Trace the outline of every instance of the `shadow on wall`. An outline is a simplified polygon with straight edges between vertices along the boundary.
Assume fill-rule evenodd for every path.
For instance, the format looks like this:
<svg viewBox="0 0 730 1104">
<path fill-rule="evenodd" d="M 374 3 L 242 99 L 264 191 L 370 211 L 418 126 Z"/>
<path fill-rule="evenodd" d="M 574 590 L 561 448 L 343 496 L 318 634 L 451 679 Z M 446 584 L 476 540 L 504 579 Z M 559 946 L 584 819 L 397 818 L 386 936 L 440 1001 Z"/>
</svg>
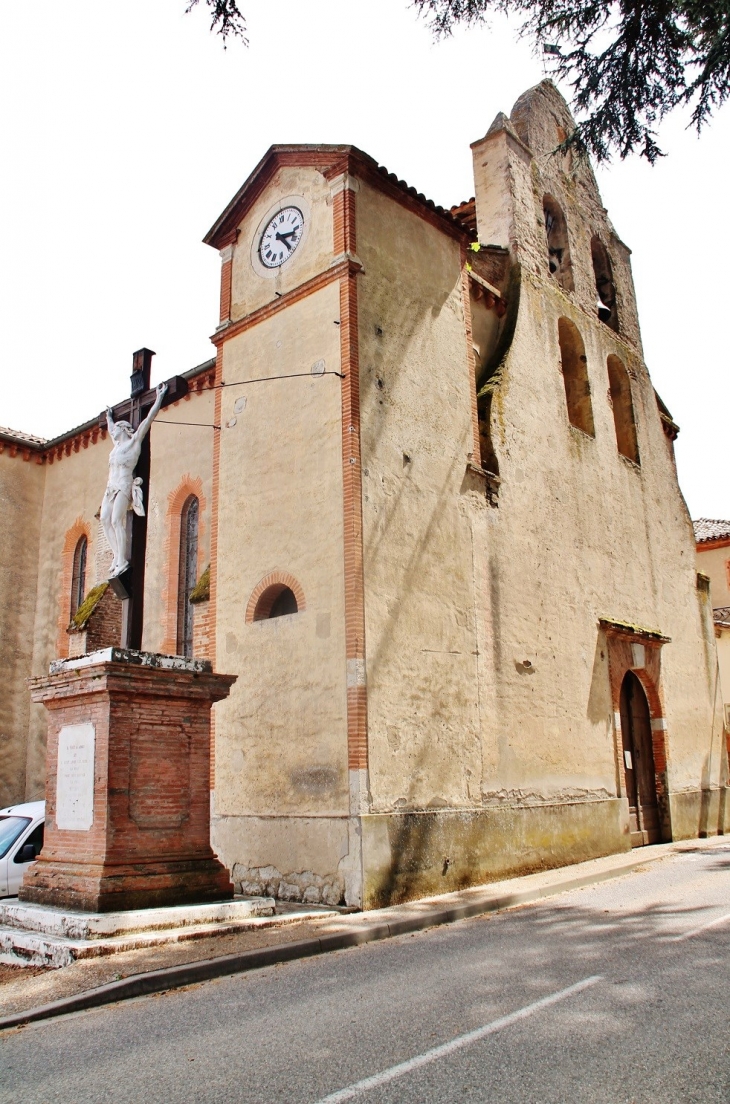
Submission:
<svg viewBox="0 0 730 1104">
<path fill-rule="evenodd" d="M 406 336 L 388 356 L 388 335 L 376 330 L 383 339 L 380 355 L 373 355 L 372 364 L 363 367 L 360 381 L 362 405 L 370 405 L 375 414 L 369 425 L 377 426 L 368 447 L 377 455 L 380 441 L 387 429 L 395 433 L 411 433 L 397 417 L 390 418 L 388 413 L 397 411 L 399 400 L 394 398 L 402 365 L 408 365 L 411 345 L 429 315 L 437 320 L 451 297 L 458 293 L 461 277 L 460 269 L 455 283 L 433 287 L 431 303 L 399 297 L 395 304 L 388 283 L 379 286 L 371 301 L 369 322 L 382 314 L 393 333 Z M 483 350 L 481 362 L 476 365 L 479 400 L 480 433 L 485 437 L 485 459 L 488 470 L 499 473 L 499 465 L 492 438 L 492 405 L 502 382 L 502 370 L 514 335 L 520 299 L 521 274 L 519 265 L 511 262 L 506 277 L 507 312 L 493 348 Z M 440 488 L 434 488 L 430 516 L 420 527 L 419 539 L 414 541 L 409 560 L 401 564 L 401 586 L 398 591 L 398 606 L 414 590 L 419 568 L 436 527 L 442 518 L 453 492 L 455 474 L 463 462 L 457 451 Z M 366 566 L 377 562 L 381 547 L 398 515 L 403 495 L 414 472 L 412 461 L 417 462 L 418 448 L 412 456 L 404 457 L 404 470 L 395 494 L 386 495 L 381 507 L 388 512 L 371 526 L 371 539 L 365 550 Z M 376 651 L 368 651 L 368 679 L 375 678 L 391 643 L 396 612 L 382 635 Z M 472 449 L 466 352 L 466 334 L 464 334 L 463 412 L 464 440 L 463 464 Z M 430 381 L 424 378 L 423 387 L 430 392 Z M 438 434 L 438 425 L 434 424 L 434 437 Z M 381 406 L 383 415 L 378 419 L 377 412 Z M 402 443 L 411 448 L 410 439 Z"/>
<path fill-rule="evenodd" d="M 631 849 L 625 822 L 625 803 L 618 799 L 606 797 L 600 800 L 524 805 L 504 804 L 468 809 L 427 809 L 417 812 L 394 813 L 389 816 L 365 818 L 363 829 L 366 855 L 377 853 L 380 859 L 379 869 L 366 873 L 365 908 L 375 908 L 555 868 Z M 383 861 L 386 844 L 389 852 L 388 861 Z"/>
</svg>

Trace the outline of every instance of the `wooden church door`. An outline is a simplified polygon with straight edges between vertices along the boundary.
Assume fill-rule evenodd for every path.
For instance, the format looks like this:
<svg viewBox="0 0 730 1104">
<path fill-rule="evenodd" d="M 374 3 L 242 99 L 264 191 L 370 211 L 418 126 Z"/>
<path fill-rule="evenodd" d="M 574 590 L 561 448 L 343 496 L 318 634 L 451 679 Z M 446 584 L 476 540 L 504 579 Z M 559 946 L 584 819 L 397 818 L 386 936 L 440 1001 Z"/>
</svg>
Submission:
<svg viewBox="0 0 730 1104">
<path fill-rule="evenodd" d="M 658 812 L 650 713 L 647 698 L 641 683 L 634 673 L 629 671 L 625 676 L 622 684 L 620 698 L 620 709 L 623 750 L 623 762 L 626 792 L 629 802 L 630 826 L 632 846 L 640 846 L 661 841 L 661 830 Z"/>
</svg>

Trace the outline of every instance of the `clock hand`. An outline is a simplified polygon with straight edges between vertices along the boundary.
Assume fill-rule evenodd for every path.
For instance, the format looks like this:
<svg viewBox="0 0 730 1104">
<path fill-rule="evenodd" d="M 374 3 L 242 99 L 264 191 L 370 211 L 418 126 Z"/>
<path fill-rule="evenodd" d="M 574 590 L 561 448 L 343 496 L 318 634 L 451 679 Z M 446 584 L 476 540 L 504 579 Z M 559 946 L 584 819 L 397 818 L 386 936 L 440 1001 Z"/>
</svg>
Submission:
<svg viewBox="0 0 730 1104">
<path fill-rule="evenodd" d="M 295 232 L 293 231 L 283 234 L 277 232 L 275 236 L 277 240 L 282 241 L 287 247 L 291 251 L 293 247 L 287 239 L 289 237 Z"/>
</svg>

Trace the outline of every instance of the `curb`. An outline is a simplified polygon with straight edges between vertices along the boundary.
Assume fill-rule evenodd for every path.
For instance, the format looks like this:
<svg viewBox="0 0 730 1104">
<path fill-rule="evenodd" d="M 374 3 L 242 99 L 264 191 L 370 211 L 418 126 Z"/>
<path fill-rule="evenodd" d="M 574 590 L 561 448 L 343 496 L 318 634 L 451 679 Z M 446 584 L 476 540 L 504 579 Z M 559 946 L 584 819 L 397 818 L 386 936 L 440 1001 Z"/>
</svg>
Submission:
<svg viewBox="0 0 730 1104">
<path fill-rule="evenodd" d="M 500 911 L 622 876 L 663 856 L 657 855 L 640 858 L 613 868 L 560 881 L 555 884 L 437 909 L 421 915 L 372 924 L 350 931 L 243 952 L 133 975 L 71 997 L 67 997 L 23 1012 L 0 1018 L 0 1031 L 34 1022 L 143 996 L 162 992 L 221 977 L 265 968 L 274 965 L 336 951 L 448 924 L 464 919 Z"/>
</svg>

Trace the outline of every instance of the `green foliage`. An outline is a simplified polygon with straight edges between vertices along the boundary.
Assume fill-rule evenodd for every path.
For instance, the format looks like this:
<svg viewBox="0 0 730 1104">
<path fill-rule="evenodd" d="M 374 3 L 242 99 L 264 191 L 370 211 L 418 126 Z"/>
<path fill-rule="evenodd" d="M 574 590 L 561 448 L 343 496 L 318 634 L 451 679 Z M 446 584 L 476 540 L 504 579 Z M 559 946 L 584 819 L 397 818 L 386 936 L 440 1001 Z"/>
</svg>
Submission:
<svg viewBox="0 0 730 1104">
<path fill-rule="evenodd" d="M 623 158 L 636 151 L 653 163 L 663 154 L 656 142 L 656 126 L 672 110 L 683 105 L 691 107 L 692 121 L 698 131 L 730 96 L 730 0 L 621 0 L 613 5 L 601 0 L 412 0 L 425 15 L 437 36 L 449 35 L 458 24 L 479 24 L 496 12 L 517 16 L 521 21 L 519 34 L 531 38 L 538 48 L 559 43 L 563 50 L 548 54 L 554 75 L 572 87 L 574 108 L 582 118 L 564 145 L 589 152 L 600 162 L 607 161 L 615 151 Z"/>
<path fill-rule="evenodd" d="M 220 35 L 223 41 L 224 47 L 229 36 L 240 39 L 244 45 L 248 44 L 246 36 L 246 22 L 238 6 L 237 0 L 203 0 L 211 13 L 211 30 Z M 190 12 L 198 4 L 200 0 L 189 0 L 186 12 Z"/>
<path fill-rule="evenodd" d="M 108 582 L 103 582 L 90 590 L 79 607 L 71 620 L 69 627 L 69 631 L 78 631 L 84 628 L 94 610 L 101 600 L 108 587 Z"/>
<path fill-rule="evenodd" d="M 189 597 L 189 601 L 194 604 L 209 600 L 210 596 L 210 565 L 208 565 L 202 574 L 195 586 L 191 591 Z"/>
</svg>

